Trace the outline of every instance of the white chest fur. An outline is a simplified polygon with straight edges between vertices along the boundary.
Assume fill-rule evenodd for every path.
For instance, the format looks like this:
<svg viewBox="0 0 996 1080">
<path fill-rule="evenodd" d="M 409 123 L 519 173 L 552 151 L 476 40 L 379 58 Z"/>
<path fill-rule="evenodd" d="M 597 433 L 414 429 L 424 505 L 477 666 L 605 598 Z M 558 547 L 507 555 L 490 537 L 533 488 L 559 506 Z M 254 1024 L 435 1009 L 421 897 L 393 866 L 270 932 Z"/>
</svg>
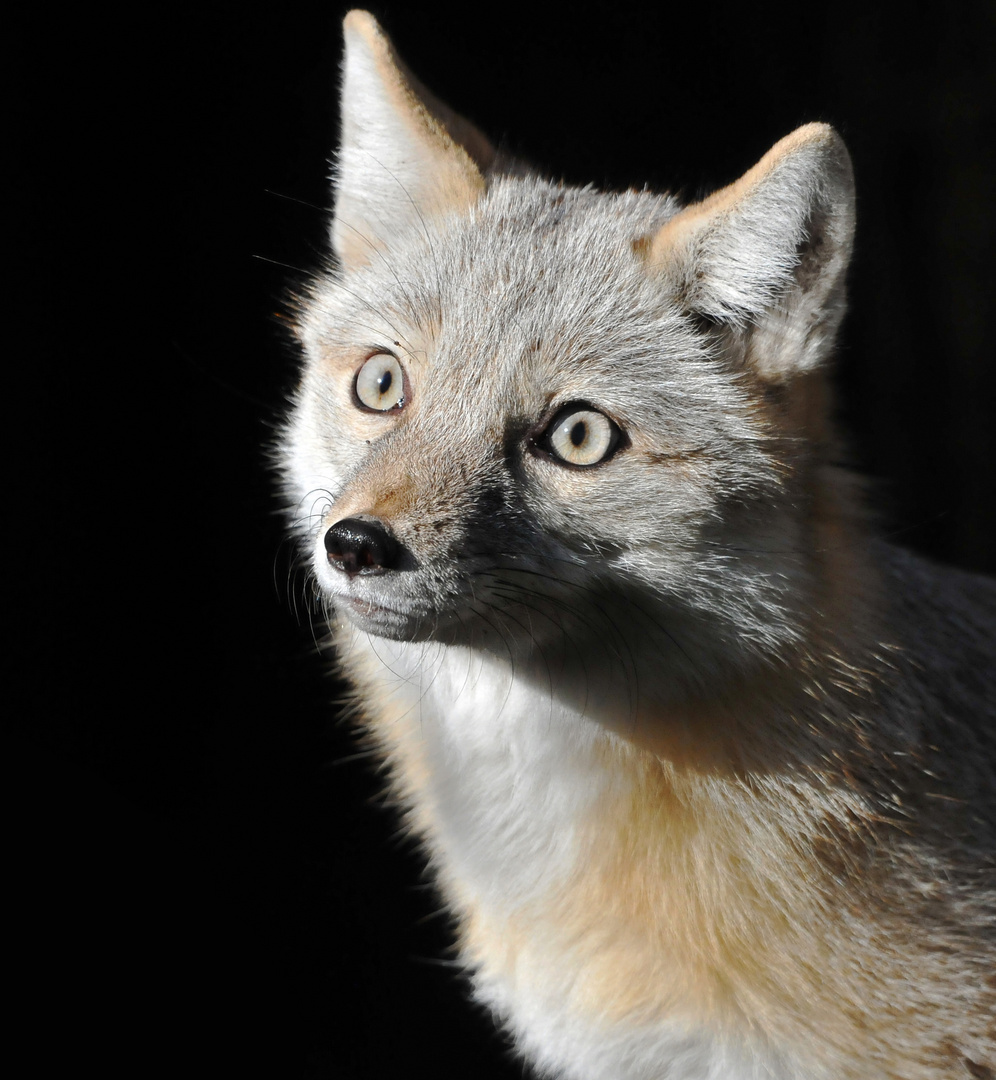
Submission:
<svg viewBox="0 0 996 1080">
<path fill-rule="evenodd" d="M 626 751 L 614 738 L 578 712 L 558 704 L 540 675 L 466 649 L 390 642 L 351 633 L 346 664 L 365 687 L 369 715 L 395 762 L 447 897 L 461 916 L 463 955 L 474 971 L 476 996 L 507 1022 L 531 1057 L 554 1075 L 585 1080 L 749 1080 L 804 1075 L 779 1065 L 775 1055 L 739 1030 L 721 1036 L 694 1005 L 674 996 L 665 1012 L 646 1009 L 647 986 L 629 1002 L 613 988 L 629 979 L 643 982 L 664 970 L 662 1000 L 668 999 L 667 956 L 648 957 L 639 929 L 629 932 L 618 912 L 591 910 L 604 902 L 604 874 L 592 871 L 626 855 L 605 849 L 621 839 L 603 826 L 634 800 L 633 776 L 612 767 Z"/>
<path fill-rule="evenodd" d="M 579 826 L 590 819 L 598 803 L 621 783 L 607 772 L 599 752 L 607 738 L 594 724 L 552 700 L 550 689 L 516 676 L 508 664 L 468 649 L 392 642 L 357 635 L 350 658 L 376 677 L 381 688 L 375 699 L 388 723 L 378 728 L 407 766 L 414 769 L 419 808 L 432 820 L 431 849 L 449 874 L 465 885 L 473 899 L 508 912 L 529 905 L 570 879 L 583 855 Z"/>
</svg>

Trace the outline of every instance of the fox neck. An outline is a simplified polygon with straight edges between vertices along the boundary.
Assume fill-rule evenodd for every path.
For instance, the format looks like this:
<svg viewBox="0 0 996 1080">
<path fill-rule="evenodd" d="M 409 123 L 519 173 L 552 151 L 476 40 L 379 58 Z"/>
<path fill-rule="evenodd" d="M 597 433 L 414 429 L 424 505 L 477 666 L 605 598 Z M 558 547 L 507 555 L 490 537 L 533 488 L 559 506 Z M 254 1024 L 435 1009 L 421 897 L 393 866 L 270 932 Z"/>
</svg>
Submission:
<svg viewBox="0 0 996 1080">
<path fill-rule="evenodd" d="M 782 726 L 781 755 L 767 770 L 743 768 L 724 753 L 698 759 L 691 746 L 673 760 L 605 728 L 577 703 L 558 698 L 499 658 L 463 648 L 388 642 L 345 631 L 339 649 L 365 700 L 372 731 L 392 762 L 396 785 L 428 850 L 444 893 L 458 916 L 462 956 L 476 972 L 478 995 L 512 1022 L 534 1009 L 547 1018 L 588 1017 L 590 1022 L 713 1024 L 753 1041 L 757 1021 L 777 1043 L 783 1033 L 785 1016 L 799 1016 L 793 1000 L 820 1003 L 822 991 L 807 974 L 822 969 L 816 952 L 827 945 L 826 907 L 861 901 L 846 893 L 851 869 L 819 865 L 828 837 L 847 832 L 843 843 L 860 875 L 861 851 L 850 852 L 856 821 L 869 815 L 843 777 L 836 786 L 816 776 L 818 749 L 784 737 L 785 724 L 806 729 L 804 714 L 794 715 L 789 701 L 755 688 L 757 713 L 739 718 L 737 728 Z M 847 953 L 844 937 L 832 947 Z"/>
<path fill-rule="evenodd" d="M 468 902 L 492 898 L 506 908 L 524 907 L 598 862 L 595 849 L 617 850 L 622 843 L 633 857 L 657 861 L 668 851 L 686 865 L 691 835 L 709 848 L 711 870 L 731 881 L 731 866 L 744 867 L 743 850 L 772 853 L 775 866 L 784 847 L 810 848 L 806 837 L 826 834 L 828 816 L 853 819 L 856 812 L 850 749 L 840 741 L 854 725 L 853 708 L 858 688 L 843 686 L 840 671 L 821 670 L 800 681 L 798 657 L 785 666 L 785 677 L 769 669 L 731 680 L 707 702 L 690 699 L 667 706 L 626 697 L 621 686 L 630 672 L 616 673 L 620 686 L 560 685 L 549 665 L 530 666 L 466 647 L 387 641 L 344 629 L 338 643 L 348 672 L 360 688 L 371 729 L 392 763 L 398 788 L 450 887 Z M 806 717 L 818 708 L 824 729 L 834 728 L 837 745 L 821 745 Z M 827 790 L 826 762 L 842 762 L 839 807 Z M 838 702 L 824 692 L 816 705 L 811 688 L 835 683 L 846 700 Z M 612 701 L 623 719 L 612 718 Z M 835 713 L 840 725 L 826 724 Z"/>
</svg>

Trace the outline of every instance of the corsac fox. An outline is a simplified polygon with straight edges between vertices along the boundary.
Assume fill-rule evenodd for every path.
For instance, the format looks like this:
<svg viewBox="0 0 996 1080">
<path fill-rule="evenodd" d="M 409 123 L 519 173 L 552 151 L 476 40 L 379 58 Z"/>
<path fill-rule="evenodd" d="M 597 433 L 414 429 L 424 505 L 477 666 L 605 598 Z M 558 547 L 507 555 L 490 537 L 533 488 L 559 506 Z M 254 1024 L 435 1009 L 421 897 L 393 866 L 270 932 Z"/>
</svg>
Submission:
<svg viewBox="0 0 996 1080">
<path fill-rule="evenodd" d="M 369 13 L 346 16 L 341 145 L 336 168 L 331 262 L 295 305 L 304 369 L 280 450 L 294 514 L 356 702 L 457 921 L 460 953 L 476 991 L 540 1075 L 588 1080 L 920 1080 L 996 1076 L 996 589 L 991 582 L 933 566 L 874 537 L 855 484 L 839 467 L 826 390 L 854 227 L 853 171 L 839 135 L 816 122 L 787 135 L 738 181 L 693 205 L 646 192 L 607 193 L 550 182 L 503 155 L 411 75 Z"/>
</svg>

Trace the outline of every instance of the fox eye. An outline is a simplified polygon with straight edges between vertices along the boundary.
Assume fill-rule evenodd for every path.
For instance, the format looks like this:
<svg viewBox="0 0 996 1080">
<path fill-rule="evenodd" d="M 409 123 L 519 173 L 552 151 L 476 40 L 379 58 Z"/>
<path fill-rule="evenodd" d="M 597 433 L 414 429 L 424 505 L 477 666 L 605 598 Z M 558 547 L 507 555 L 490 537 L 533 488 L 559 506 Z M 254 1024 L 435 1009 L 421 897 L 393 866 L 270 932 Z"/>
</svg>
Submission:
<svg viewBox="0 0 996 1080">
<path fill-rule="evenodd" d="M 615 449 L 619 440 L 619 429 L 604 414 L 588 407 L 573 405 L 561 410 L 547 429 L 544 439 L 547 448 L 555 458 L 566 464 L 578 467 L 593 466 L 607 459 Z"/>
<path fill-rule="evenodd" d="M 356 401 L 362 408 L 374 411 L 384 412 L 401 409 L 404 405 L 406 397 L 405 372 L 397 358 L 387 353 L 377 353 L 366 360 L 355 376 L 353 389 Z"/>
</svg>

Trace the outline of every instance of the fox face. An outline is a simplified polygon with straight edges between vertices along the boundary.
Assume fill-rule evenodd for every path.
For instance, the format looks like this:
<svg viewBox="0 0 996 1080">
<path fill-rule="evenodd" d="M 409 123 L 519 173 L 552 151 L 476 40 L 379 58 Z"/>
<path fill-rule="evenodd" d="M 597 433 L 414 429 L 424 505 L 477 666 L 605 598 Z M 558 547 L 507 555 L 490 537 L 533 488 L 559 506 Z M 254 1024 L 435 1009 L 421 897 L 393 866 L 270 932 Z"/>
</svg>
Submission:
<svg viewBox="0 0 996 1080">
<path fill-rule="evenodd" d="M 308 365 L 292 436 L 299 506 L 308 510 L 316 580 L 338 610 L 361 630 L 389 638 L 485 644 L 516 656 L 537 649 L 576 654 L 649 636 L 679 673 L 691 648 L 698 656 L 683 678 L 709 678 L 713 667 L 745 662 L 745 653 L 780 649 L 800 632 L 791 611 L 807 573 L 814 458 L 778 380 L 765 379 L 748 361 L 751 334 L 708 324 L 688 305 L 683 282 L 660 272 L 647 242 L 681 215 L 670 197 L 574 191 L 541 181 L 496 180 L 468 215 L 446 217 L 392 237 L 375 259 L 318 283 L 301 320 Z"/>
</svg>

